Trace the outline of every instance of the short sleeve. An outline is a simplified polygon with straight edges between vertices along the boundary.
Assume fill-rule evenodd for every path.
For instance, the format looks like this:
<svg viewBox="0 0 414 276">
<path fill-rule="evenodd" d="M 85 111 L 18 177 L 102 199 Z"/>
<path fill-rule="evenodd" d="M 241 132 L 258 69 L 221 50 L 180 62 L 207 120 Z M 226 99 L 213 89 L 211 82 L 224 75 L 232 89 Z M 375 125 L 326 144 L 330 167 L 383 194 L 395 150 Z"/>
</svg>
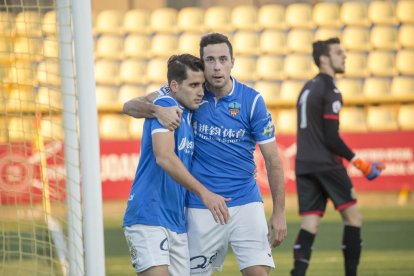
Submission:
<svg viewBox="0 0 414 276">
<path fill-rule="evenodd" d="M 275 128 L 272 119 L 271 115 L 268 111 L 264 101 L 260 94 L 257 94 L 253 102 L 251 113 L 251 128 L 253 139 L 259 144 L 264 144 L 269 142 L 275 140 Z"/>
<path fill-rule="evenodd" d="M 178 106 L 177 102 L 172 97 L 168 96 L 160 96 L 153 101 L 153 104 L 158 105 L 164 107 Z M 151 124 L 151 134 L 153 134 L 157 132 L 168 132 L 169 130 L 162 125 L 156 118 L 153 118 Z"/>
</svg>

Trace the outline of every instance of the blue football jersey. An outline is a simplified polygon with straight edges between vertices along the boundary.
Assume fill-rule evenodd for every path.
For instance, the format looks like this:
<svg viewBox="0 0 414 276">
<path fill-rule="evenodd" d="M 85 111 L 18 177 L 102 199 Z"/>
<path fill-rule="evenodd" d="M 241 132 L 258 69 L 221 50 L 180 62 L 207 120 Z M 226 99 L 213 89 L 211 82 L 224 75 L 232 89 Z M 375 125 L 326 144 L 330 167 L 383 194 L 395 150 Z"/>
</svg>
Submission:
<svg viewBox="0 0 414 276">
<path fill-rule="evenodd" d="M 140 158 L 134 181 L 133 181 L 123 222 L 123 226 L 128 226 L 136 224 L 141 224 L 159 226 L 167 228 L 178 233 L 182 233 L 186 232 L 186 224 L 184 212 L 185 197 L 187 192 L 186 189 L 173 180 L 161 167 L 157 165 L 152 143 L 152 134 L 159 132 L 167 132 L 168 130 L 160 124 L 157 119 L 153 118 L 145 120 L 141 142 L 141 149 Z M 190 170 L 194 148 L 194 137 L 191 125 L 191 111 L 184 109 L 180 126 L 176 129 L 174 134 L 175 142 L 175 152 L 179 158 L 188 169 Z M 160 96 L 153 103 L 162 106 L 178 106 L 177 102 L 171 96 Z"/>
</svg>

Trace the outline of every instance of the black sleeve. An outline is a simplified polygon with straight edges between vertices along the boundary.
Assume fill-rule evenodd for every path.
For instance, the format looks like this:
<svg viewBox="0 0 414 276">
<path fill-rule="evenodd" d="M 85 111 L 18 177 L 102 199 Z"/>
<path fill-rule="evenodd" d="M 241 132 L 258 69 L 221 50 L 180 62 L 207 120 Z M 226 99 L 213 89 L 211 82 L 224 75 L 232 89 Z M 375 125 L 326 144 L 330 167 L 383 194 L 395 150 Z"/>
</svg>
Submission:
<svg viewBox="0 0 414 276">
<path fill-rule="evenodd" d="M 356 155 L 349 148 L 341 138 L 339 135 L 339 121 L 337 120 L 325 119 L 324 122 L 324 136 L 326 144 L 329 150 L 335 154 L 341 156 L 349 161 Z"/>
</svg>

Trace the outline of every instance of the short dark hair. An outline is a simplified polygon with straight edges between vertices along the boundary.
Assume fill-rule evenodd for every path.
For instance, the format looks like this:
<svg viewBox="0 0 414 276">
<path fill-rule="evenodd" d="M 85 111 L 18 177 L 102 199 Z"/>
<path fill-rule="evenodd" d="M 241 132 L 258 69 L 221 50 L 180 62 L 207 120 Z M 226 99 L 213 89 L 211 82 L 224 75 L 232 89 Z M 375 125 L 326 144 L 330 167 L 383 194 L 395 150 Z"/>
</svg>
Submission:
<svg viewBox="0 0 414 276">
<path fill-rule="evenodd" d="M 212 44 L 219 44 L 224 43 L 228 46 L 231 59 L 233 56 L 233 50 L 232 45 L 227 36 L 224 35 L 219 33 L 212 33 L 205 35 L 201 38 L 200 43 L 200 58 L 203 59 L 204 50 L 204 46 L 205 47 Z"/>
<path fill-rule="evenodd" d="M 171 83 L 172 80 L 176 80 L 179 84 L 180 83 L 187 78 L 187 68 L 193 71 L 199 71 L 204 72 L 204 65 L 201 59 L 190 54 L 182 54 L 180 55 L 173 55 L 169 58 L 168 63 L 168 68 L 167 75 L 168 83 Z"/>
<path fill-rule="evenodd" d="M 312 46 L 313 46 L 313 53 L 312 53 L 315 64 L 319 67 L 320 67 L 320 56 L 324 55 L 325 56 L 329 56 L 330 48 L 329 46 L 333 44 L 340 44 L 340 39 L 336 37 L 325 40 L 322 40 L 314 42 Z"/>
</svg>

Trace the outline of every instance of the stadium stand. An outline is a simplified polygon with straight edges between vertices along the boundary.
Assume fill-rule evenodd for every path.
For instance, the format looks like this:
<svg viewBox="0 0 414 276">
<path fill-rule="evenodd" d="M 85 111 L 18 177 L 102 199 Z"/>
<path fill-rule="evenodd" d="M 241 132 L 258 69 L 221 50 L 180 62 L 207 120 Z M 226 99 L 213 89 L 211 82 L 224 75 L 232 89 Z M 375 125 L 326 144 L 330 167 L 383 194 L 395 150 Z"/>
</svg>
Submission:
<svg viewBox="0 0 414 276">
<path fill-rule="evenodd" d="M 124 16 L 123 23 L 123 32 L 127 34 L 148 34 L 150 31 L 150 14 L 147 10 L 141 9 L 133 9 L 128 11 L 127 11 Z"/>
<path fill-rule="evenodd" d="M 283 109 L 277 112 L 277 116 L 275 122 L 276 129 L 277 133 L 282 134 L 296 134 L 297 120 L 297 118 L 296 109 Z"/>
<path fill-rule="evenodd" d="M 180 35 L 178 41 L 178 52 L 181 53 L 188 53 L 192 54 L 196 56 L 199 56 L 199 41 L 202 34 L 200 33 L 185 32 Z"/>
<path fill-rule="evenodd" d="M 397 115 L 397 108 L 393 106 L 367 106 L 367 116 L 366 120 L 368 129 L 374 131 L 394 131 L 398 130 Z"/>
<path fill-rule="evenodd" d="M 115 114 L 102 114 L 99 119 L 99 134 L 102 139 L 129 139 L 129 133 L 128 128 L 129 130 L 128 120 L 124 116 Z"/>
<path fill-rule="evenodd" d="M 276 80 L 282 80 L 284 77 L 283 64 L 284 66 L 284 60 L 282 56 L 270 55 L 262 55 L 257 59 L 256 68 L 256 76 L 258 80 L 265 80 L 269 81 Z"/>
<path fill-rule="evenodd" d="M 258 13 L 258 25 L 260 29 L 270 30 L 277 29 L 286 29 L 287 26 L 285 20 L 285 7 L 281 5 L 273 4 L 267 4 L 269 5 L 264 5 L 259 8 Z"/>
<path fill-rule="evenodd" d="M 204 31 L 204 11 L 202 8 L 194 7 L 185 7 L 178 12 L 177 19 L 177 23 L 178 31 L 183 32 L 191 32 L 200 33 Z"/>
<path fill-rule="evenodd" d="M 414 17 L 412 16 L 414 13 L 414 1 L 410 0 L 399 0 L 396 7 L 396 15 L 399 21 L 403 24 L 414 24 Z"/>
<path fill-rule="evenodd" d="M 365 27 L 353 26 L 349 26 L 344 29 L 342 35 L 342 41 L 341 41 L 344 48 L 349 51 L 367 51 L 371 50 L 369 28 Z"/>
<path fill-rule="evenodd" d="M 130 34 L 124 39 L 123 50 L 123 54 L 124 58 L 147 58 L 150 56 L 151 42 L 150 37 L 144 34 Z"/>
<path fill-rule="evenodd" d="M 232 41 L 234 54 L 237 56 L 242 55 L 258 55 L 259 53 L 259 35 L 257 32 L 249 31 L 237 31 L 234 35 Z"/>
<path fill-rule="evenodd" d="M 400 129 L 405 130 L 414 130 L 414 119 L 413 121 L 414 115 L 414 104 L 410 104 L 406 105 L 401 105 L 399 109 L 398 116 L 398 122 Z"/>
<path fill-rule="evenodd" d="M 339 10 L 339 5 L 336 3 L 321 2 L 314 5 L 312 15 L 313 21 L 317 26 L 322 27 L 332 27 L 336 28 L 341 26 L 342 22 L 340 21 Z"/>
<path fill-rule="evenodd" d="M 341 109 L 340 116 L 340 129 L 341 131 L 350 132 L 363 132 L 367 131 L 367 126 L 365 120 L 365 112 L 363 108 L 357 107 L 345 107 Z"/>
<path fill-rule="evenodd" d="M 94 33 L 99 36 L 99 35 L 106 34 L 111 34 L 118 35 L 122 34 L 123 30 L 123 21 L 124 17 L 122 12 L 117 10 L 103 10 L 97 15 L 95 29 L 94 28 Z"/>
<path fill-rule="evenodd" d="M 350 52 L 346 54 L 347 57 L 345 63 L 346 72 L 345 70 L 345 76 L 350 77 L 366 77 L 368 73 L 367 66 L 367 58 L 365 53 L 357 52 Z"/>
<path fill-rule="evenodd" d="M 398 41 L 398 30 L 397 28 L 393 26 L 383 25 L 379 25 L 373 27 L 370 32 L 370 42 L 373 48 L 373 49 L 386 50 L 397 50 L 399 46 Z"/>
<path fill-rule="evenodd" d="M 338 80 L 337 85 L 338 89 L 341 91 L 345 105 L 346 104 L 350 102 L 354 102 L 364 100 L 363 97 L 363 82 L 361 79 L 357 78 L 342 78 Z"/>
<path fill-rule="evenodd" d="M 301 29 L 294 29 L 290 30 L 287 36 L 287 47 L 289 52 L 296 53 L 305 53 L 310 54 L 312 51 L 312 43 L 314 39 L 313 31 L 309 30 Z"/>
<path fill-rule="evenodd" d="M 118 60 L 122 59 L 124 45 L 124 41 L 122 37 L 114 35 L 103 35 L 98 38 L 96 45 L 95 56 L 96 59 L 113 59 Z"/>
<path fill-rule="evenodd" d="M 373 76 L 391 77 L 395 75 L 396 73 L 395 60 L 395 56 L 394 52 L 388 51 L 371 51 L 369 54 L 367 64 L 369 73 Z"/>
<path fill-rule="evenodd" d="M 409 49 L 405 49 L 398 52 L 396 58 L 396 66 L 399 73 L 405 75 L 410 75 L 414 78 L 414 51 L 413 49 L 407 50 Z"/>
<path fill-rule="evenodd" d="M 369 3 L 368 12 L 368 17 L 370 20 L 372 24 L 378 24 L 393 25 L 398 23 L 397 18 L 395 14 L 395 4 L 391 1 L 373 1 Z"/>
<path fill-rule="evenodd" d="M 147 83 L 146 76 L 146 62 L 143 60 L 129 59 L 123 61 L 120 66 L 120 82 L 124 84 L 145 84 Z"/>
<path fill-rule="evenodd" d="M 341 7 L 340 10 L 340 18 L 344 25 L 349 26 L 365 26 L 365 27 L 370 25 L 370 22 L 368 16 L 368 5 L 366 2 L 358 1 L 353 1 L 351 2 L 344 2 Z"/>
<path fill-rule="evenodd" d="M 177 53 L 178 47 L 178 41 L 177 36 L 173 34 L 169 34 L 159 33 L 160 34 L 155 34 L 152 38 L 151 42 L 151 46 L 150 55 L 153 57 L 165 57 L 167 58 L 172 55 Z"/>
<path fill-rule="evenodd" d="M 177 31 L 177 17 L 178 13 L 176 9 L 170 8 L 160 8 L 153 11 L 150 16 L 150 28 L 152 32 L 157 33 L 176 33 Z"/>
<path fill-rule="evenodd" d="M 398 33 L 398 38 L 399 46 L 402 48 L 407 48 L 414 49 L 414 25 L 408 25 L 404 24 L 400 26 Z"/>
<path fill-rule="evenodd" d="M 293 106 L 295 105 L 298 97 L 305 83 L 304 81 L 292 80 L 284 80 L 281 85 L 280 93 L 280 97 L 284 102 L 292 105 Z"/>
<path fill-rule="evenodd" d="M 259 27 L 258 24 L 258 11 L 256 7 L 255 6 L 247 5 L 240 5 L 235 7 L 232 11 L 231 16 L 231 23 L 233 26 L 235 30 L 252 31 L 257 31 Z"/>
<path fill-rule="evenodd" d="M 286 53 L 286 34 L 284 31 L 280 30 L 265 30 L 261 33 L 259 41 L 260 53 L 261 54 L 282 54 Z"/>
<path fill-rule="evenodd" d="M 96 87 L 97 101 L 96 99 L 98 108 L 103 108 L 114 104 L 117 103 L 118 94 L 118 90 L 116 86 L 108 86 L 98 85 Z"/>
<path fill-rule="evenodd" d="M 226 33 L 234 31 L 231 22 L 231 9 L 227 7 L 221 6 L 213 6 L 208 8 L 207 8 L 205 12 L 204 21 L 205 31 L 210 32 L 222 32 Z"/>
<path fill-rule="evenodd" d="M 292 3 L 294 4 L 289 4 L 286 9 L 285 18 L 288 27 L 295 28 L 299 28 L 312 29 L 316 26 L 312 20 L 312 7 L 310 4 L 306 3 Z"/>
<path fill-rule="evenodd" d="M 280 83 L 273 81 L 256 81 L 254 87 L 255 90 L 259 91 L 266 103 L 270 103 L 272 101 L 280 98 Z"/>
<path fill-rule="evenodd" d="M 125 84 L 127 85 L 123 85 L 119 88 L 119 92 L 118 96 L 117 101 L 119 104 L 122 104 L 129 100 L 134 98 L 137 97 L 145 95 L 145 86 L 129 85 Z"/>
<path fill-rule="evenodd" d="M 239 56 L 235 61 L 234 66 L 232 72 L 233 76 L 240 81 L 247 82 L 254 82 L 256 79 L 255 73 L 256 71 L 256 58 L 252 56 Z"/>
</svg>

